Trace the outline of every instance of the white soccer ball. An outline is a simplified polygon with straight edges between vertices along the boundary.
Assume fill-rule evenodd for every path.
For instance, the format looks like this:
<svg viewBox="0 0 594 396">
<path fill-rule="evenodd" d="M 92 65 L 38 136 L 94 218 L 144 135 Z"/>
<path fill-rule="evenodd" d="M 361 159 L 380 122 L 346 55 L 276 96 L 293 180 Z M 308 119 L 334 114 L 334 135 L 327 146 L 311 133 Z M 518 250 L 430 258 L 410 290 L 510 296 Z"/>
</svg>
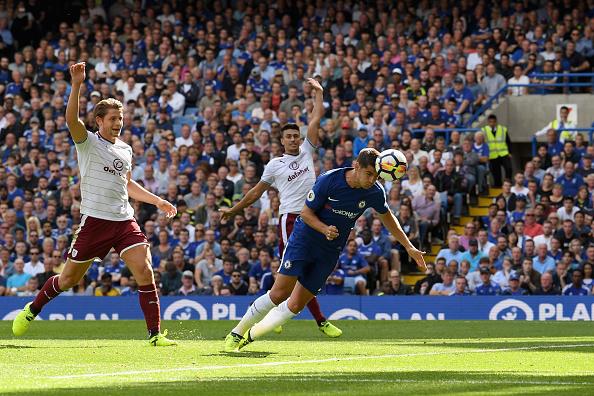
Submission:
<svg viewBox="0 0 594 396">
<path fill-rule="evenodd" d="M 394 149 L 387 149 L 380 153 L 376 160 L 375 168 L 379 177 L 387 181 L 393 181 L 402 177 L 406 174 L 408 167 L 406 156 L 401 151 Z"/>
</svg>

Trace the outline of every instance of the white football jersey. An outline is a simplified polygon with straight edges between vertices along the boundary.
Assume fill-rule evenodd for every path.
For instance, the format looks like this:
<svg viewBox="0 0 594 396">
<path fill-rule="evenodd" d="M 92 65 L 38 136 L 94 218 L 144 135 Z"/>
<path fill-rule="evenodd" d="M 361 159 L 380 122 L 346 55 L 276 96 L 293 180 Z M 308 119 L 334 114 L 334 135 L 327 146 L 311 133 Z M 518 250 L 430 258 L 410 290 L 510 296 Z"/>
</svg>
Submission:
<svg viewBox="0 0 594 396">
<path fill-rule="evenodd" d="M 305 203 L 307 194 L 314 184 L 316 179 L 314 166 L 313 155 L 316 149 L 307 138 L 300 147 L 299 155 L 294 155 L 284 154 L 283 156 L 272 159 L 265 167 L 261 180 L 273 186 L 279 191 L 280 201 L 280 205 L 279 214 L 300 213 Z"/>
<path fill-rule="evenodd" d="M 87 138 L 84 142 L 76 144 L 81 180 L 80 185 L 82 200 L 80 213 L 93 217 L 106 220 L 119 221 L 132 219 L 135 213 L 128 200 L 127 177 L 132 167 L 132 148 L 118 138 L 114 144 L 106 140 L 97 133 L 87 132 Z"/>
</svg>

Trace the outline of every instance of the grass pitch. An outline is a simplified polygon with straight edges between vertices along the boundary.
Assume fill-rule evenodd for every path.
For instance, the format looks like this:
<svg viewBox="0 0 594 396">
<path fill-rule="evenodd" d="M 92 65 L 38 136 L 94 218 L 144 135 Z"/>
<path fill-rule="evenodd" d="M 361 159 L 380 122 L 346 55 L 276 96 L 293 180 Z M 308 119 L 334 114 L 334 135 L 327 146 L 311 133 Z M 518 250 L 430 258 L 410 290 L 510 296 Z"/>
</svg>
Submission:
<svg viewBox="0 0 594 396">
<path fill-rule="evenodd" d="M 271 335 L 248 346 L 245 353 L 223 354 L 223 338 L 234 323 L 222 321 L 165 322 L 162 328 L 169 328 L 171 338 L 181 341 L 179 346 L 170 348 L 150 348 L 144 340 L 144 322 L 140 321 L 51 321 L 35 321 L 26 337 L 18 339 L 12 337 L 10 321 L 0 322 L 0 395 L 190 395 L 309 395 L 482 394 L 594 394 L 594 338 L 592 322 L 494 322 L 348 321 L 336 322 L 345 331 L 342 338 L 331 340 L 320 334 L 313 321 L 291 321 L 280 335 Z"/>
</svg>

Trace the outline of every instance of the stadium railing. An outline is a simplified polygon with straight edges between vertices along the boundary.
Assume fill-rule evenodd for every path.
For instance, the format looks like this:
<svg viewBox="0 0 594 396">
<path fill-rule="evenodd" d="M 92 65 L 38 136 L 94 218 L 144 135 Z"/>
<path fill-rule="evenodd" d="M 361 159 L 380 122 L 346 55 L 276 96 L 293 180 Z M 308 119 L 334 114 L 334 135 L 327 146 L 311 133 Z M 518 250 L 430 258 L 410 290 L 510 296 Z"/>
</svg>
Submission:
<svg viewBox="0 0 594 396">
<path fill-rule="evenodd" d="M 562 131 L 585 132 L 588 132 L 589 140 L 590 144 L 591 143 L 593 142 L 594 130 L 594 124 L 593 122 L 592 127 L 588 128 L 568 128 L 556 129 L 557 133 L 560 133 Z M 538 140 L 536 136 L 533 136 L 531 141 L 532 145 L 532 157 L 536 156 L 537 154 L 538 144 Z"/>
<path fill-rule="evenodd" d="M 446 144 L 450 144 L 450 137 L 452 132 L 457 131 L 461 133 L 470 132 L 476 132 L 480 130 L 480 128 L 462 127 L 460 128 L 451 128 L 439 129 L 431 128 L 437 135 L 444 134 L 446 140 Z M 427 128 L 419 128 L 417 129 L 412 129 L 413 137 L 423 136 Z"/>
<path fill-rule="evenodd" d="M 594 73 L 556 73 L 546 74 L 538 73 L 531 75 L 532 78 L 545 79 L 557 78 L 563 80 L 563 82 L 551 83 L 541 83 L 519 84 L 511 85 L 507 84 L 500 89 L 492 96 L 475 112 L 471 116 L 466 123 L 464 127 L 471 127 L 487 110 L 491 109 L 494 104 L 499 103 L 500 99 L 506 95 L 509 88 L 525 87 L 532 88 L 543 88 L 558 87 L 563 88 L 564 94 L 571 88 L 576 88 L 591 87 L 591 93 L 594 93 Z M 551 93 L 543 92 L 529 92 L 528 95 L 546 95 Z M 589 82 L 582 81 L 589 78 Z"/>
</svg>

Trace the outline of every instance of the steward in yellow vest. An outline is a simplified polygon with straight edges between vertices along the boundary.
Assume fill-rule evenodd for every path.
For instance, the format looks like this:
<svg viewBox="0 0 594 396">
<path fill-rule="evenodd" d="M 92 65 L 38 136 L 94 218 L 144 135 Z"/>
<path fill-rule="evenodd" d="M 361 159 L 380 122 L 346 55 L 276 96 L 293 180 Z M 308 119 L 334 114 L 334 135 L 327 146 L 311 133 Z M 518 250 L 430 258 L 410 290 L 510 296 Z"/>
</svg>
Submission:
<svg viewBox="0 0 594 396">
<path fill-rule="evenodd" d="M 507 127 L 498 124 L 496 115 L 490 115 L 488 118 L 488 123 L 481 129 L 485 135 L 486 141 L 489 148 L 489 166 L 494 179 L 494 186 L 498 187 L 502 186 L 503 180 L 501 169 L 502 167 L 504 169 L 506 178 L 512 178 L 511 167 L 511 157 L 509 151 L 509 146 L 511 142 L 509 138 Z"/>
</svg>

